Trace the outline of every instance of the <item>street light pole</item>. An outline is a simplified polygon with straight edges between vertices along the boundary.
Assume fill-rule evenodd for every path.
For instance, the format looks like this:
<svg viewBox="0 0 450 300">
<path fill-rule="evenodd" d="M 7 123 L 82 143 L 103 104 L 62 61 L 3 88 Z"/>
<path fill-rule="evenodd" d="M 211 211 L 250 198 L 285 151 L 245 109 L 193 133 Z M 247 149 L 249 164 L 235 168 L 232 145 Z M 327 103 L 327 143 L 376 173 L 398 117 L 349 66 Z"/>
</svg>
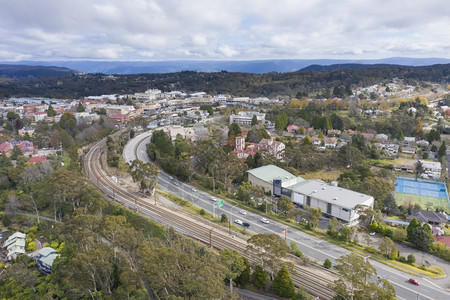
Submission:
<svg viewBox="0 0 450 300">
<path fill-rule="evenodd" d="M 237 205 L 232 206 L 230 210 L 230 215 L 231 223 L 233 223 L 233 213 L 232 215 L 233 208 L 234 208 L 239 204 L 235 204 Z"/>
</svg>

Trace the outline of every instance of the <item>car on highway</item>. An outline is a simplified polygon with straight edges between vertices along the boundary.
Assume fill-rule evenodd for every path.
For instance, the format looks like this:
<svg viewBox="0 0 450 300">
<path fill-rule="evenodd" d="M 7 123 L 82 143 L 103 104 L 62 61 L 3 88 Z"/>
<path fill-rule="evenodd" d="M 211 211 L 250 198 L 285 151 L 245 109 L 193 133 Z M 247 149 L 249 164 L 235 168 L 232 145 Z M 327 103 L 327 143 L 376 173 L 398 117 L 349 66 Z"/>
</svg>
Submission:
<svg viewBox="0 0 450 300">
<path fill-rule="evenodd" d="M 409 282 L 415 285 L 419 286 L 419 282 L 413 278 L 411 278 L 410 277 Z"/>
<path fill-rule="evenodd" d="M 234 222 L 239 225 L 243 225 L 243 222 L 241 220 L 237 219 L 234 221 Z"/>
<path fill-rule="evenodd" d="M 171 180 L 175 179 L 171 176 L 169 176 L 169 179 Z"/>
<path fill-rule="evenodd" d="M 175 181 L 172 183 L 176 186 L 179 186 L 179 183 Z"/>
<path fill-rule="evenodd" d="M 377 233 L 373 232 L 370 232 L 369 235 L 371 236 L 373 236 Z"/>
<path fill-rule="evenodd" d="M 262 218 L 259 220 L 265 224 L 269 224 L 270 223 L 268 219 L 264 218 Z"/>
<path fill-rule="evenodd" d="M 211 199 L 210 200 L 214 202 L 218 201 L 217 200 L 217 198 L 213 196 L 209 198 Z"/>
<path fill-rule="evenodd" d="M 248 213 L 244 210 L 240 210 L 239 213 L 243 215 L 246 215 Z"/>
<path fill-rule="evenodd" d="M 243 222 L 243 224 L 242 225 L 247 228 L 251 226 L 250 225 L 248 222 Z"/>
<path fill-rule="evenodd" d="M 195 188 L 190 189 L 193 191 L 191 192 L 197 192 L 197 189 Z"/>
</svg>

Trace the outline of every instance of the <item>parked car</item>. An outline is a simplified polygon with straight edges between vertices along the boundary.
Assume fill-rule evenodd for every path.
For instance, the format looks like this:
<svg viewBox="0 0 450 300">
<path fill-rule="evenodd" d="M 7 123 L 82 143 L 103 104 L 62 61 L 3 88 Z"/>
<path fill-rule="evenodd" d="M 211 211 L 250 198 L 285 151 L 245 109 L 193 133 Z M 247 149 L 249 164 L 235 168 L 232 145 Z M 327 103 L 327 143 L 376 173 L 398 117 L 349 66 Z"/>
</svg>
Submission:
<svg viewBox="0 0 450 300">
<path fill-rule="evenodd" d="M 244 210 L 240 210 L 239 213 L 243 215 L 246 215 L 248 213 Z"/>
<path fill-rule="evenodd" d="M 250 224 L 246 222 L 242 222 L 244 223 L 242 225 L 247 228 L 250 227 Z"/>
<path fill-rule="evenodd" d="M 234 221 L 234 222 L 239 225 L 243 225 L 243 222 L 241 220 L 237 219 Z"/>
<path fill-rule="evenodd" d="M 373 236 L 377 233 L 373 232 L 370 232 L 369 235 L 371 236 Z"/>
<path fill-rule="evenodd" d="M 410 277 L 409 282 L 415 285 L 419 286 L 419 282 L 416 280 L 412 278 L 411 279 Z"/>
<path fill-rule="evenodd" d="M 260 219 L 262 223 L 263 222 L 265 224 L 269 224 L 269 220 L 265 218 L 262 218 Z"/>
</svg>

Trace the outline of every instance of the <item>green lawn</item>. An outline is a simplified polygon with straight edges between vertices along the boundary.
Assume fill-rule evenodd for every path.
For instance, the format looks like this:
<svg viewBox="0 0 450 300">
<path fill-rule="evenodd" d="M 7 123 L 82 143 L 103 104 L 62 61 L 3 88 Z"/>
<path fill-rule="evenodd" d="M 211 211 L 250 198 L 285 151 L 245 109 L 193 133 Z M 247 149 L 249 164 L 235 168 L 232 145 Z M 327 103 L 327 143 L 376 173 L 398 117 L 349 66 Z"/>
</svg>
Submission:
<svg viewBox="0 0 450 300">
<path fill-rule="evenodd" d="M 439 207 L 449 208 L 447 199 L 434 198 L 410 194 L 400 193 L 396 192 L 395 195 L 396 203 L 399 205 L 403 205 L 408 206 L 408 202 L 417 203 L 421 205 L 424 210 L 428 207 L 432 209 Z"/>
</svg>

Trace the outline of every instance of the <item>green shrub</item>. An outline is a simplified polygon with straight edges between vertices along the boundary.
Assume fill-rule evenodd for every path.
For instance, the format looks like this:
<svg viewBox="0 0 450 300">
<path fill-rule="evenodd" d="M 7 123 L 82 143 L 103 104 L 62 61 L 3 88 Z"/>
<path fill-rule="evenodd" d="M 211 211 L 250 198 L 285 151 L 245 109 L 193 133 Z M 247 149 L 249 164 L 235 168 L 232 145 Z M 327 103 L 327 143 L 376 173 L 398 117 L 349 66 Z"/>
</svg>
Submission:
<svg viewBox="0 0 450 300">
<path fill-rule="evenodd" d="M 416 260 L 413 254 L 412 253 L 408 255 L 407 258 L 407 262 L 410 264 L 412 264 L 416 262 Z"/>
<path fill-rule="evenodd" d="M 27 249 L 29 252 L 33 252 L 37 250 L 37 249 L 36 245 L 34 241 L 32 241 L 27 244 Z"/>
<path fill-rule="evenodd" d="M 291 297 L 295 294 L 295 287 L 288 270 L 286 266 L 284 264 L 280 270 L 279 270 L 272 283 L 272 288 L 275 293 L 276 294 L 282 297 L 290 298 Z"/>
<path fill-rule="evenodd" d="M 199 212 L 201 216 L 202 214 L 202 216 L 206 215 L 206 211 L 203 209 L 202 208 Z"/>
<path fill-rule="evenodd" d="M 405 263 L 406 263 L 407 260 L 406 259 L 404 256 L 400 256 L 398 259 L 400 262 Z"/>
<path fill-rule="evenodd" d="M 221 220 L 219 220 L 223 223 L 228 222 L 228 219 L 225 213 L 224 212 L 221 216 Z"/>
<path fill-rule="evenodd" d="M 373 254 L 377 254 L 378 252 L 378 250 L 373 246 L 367 246 L 369 247 L 365 247 L 365 251 L 366 251 Z"/>
<path fill-rule="evenodd" d="M 252 274 L 253 282 L 256 288 L 260 289 L 264 287 L 267 283 L 269 280 L 269 276 L 267 272 L 262 268 L 263 267 L 259 265 L 257 266 L 256 266 Z"/>
<path fill-rule="evenodd" d="M 331 261 L 327 258 L 327 260 L 326 258 L 323 264 L 323 267 L 327 269 L 330 269 L 332 265 Z"/>
<path fill-rule="evenodd" d="M 303 290 L 304 289 L 300 287 L 299 289 L 292 298 L 294 300 L 307 300 L 312 298 L 308 295 L 308 293 Z"/>
</svg>

